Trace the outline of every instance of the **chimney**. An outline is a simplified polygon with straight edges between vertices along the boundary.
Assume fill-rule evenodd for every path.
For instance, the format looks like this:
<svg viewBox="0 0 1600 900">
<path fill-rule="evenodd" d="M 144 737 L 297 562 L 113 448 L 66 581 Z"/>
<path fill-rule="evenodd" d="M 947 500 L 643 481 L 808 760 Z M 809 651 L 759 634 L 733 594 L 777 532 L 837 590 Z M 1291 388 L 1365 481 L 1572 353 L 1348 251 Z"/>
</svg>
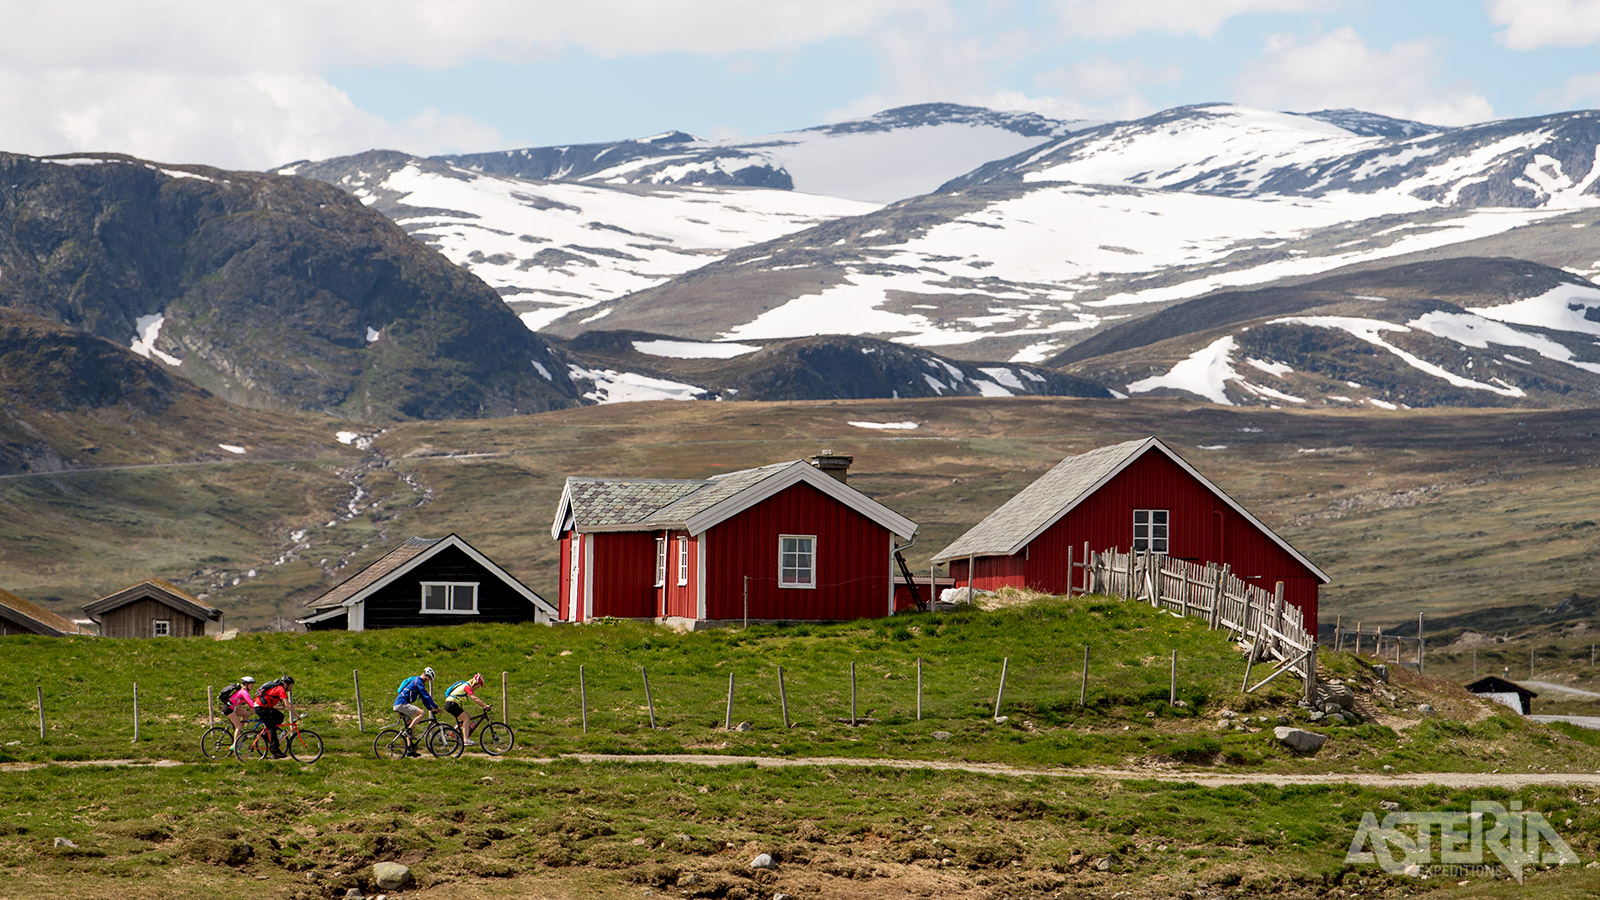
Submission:
<svg viewBox="0 0 1600 900">
<path fill-rule="evenodd" d="M 853 456 L 835 454 L 832 450 L 825 450 L 820 454 L 812 457 L 809 462 L 817 468 L 842 483 L 847 483 L 847 476 L 848 470 L 853 461 Z"/>
</svg>

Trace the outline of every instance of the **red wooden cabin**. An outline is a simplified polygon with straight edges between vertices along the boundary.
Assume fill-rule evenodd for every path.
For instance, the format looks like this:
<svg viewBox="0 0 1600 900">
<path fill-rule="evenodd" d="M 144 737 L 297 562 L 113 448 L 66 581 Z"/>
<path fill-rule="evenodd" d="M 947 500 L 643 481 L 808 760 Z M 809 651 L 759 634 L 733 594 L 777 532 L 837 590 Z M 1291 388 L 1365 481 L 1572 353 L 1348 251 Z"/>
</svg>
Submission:
<svg viewBox="0 0 1600 900">
<path fill-rule="evenodd" d="M 1326 574 L 1163 443 L 1154 437 L 1105 447 L 1065 459 L 933 557 L 959 582 L 986 591 L 1009 585 L 1059 594 L 1067 591 L 1069 549 L 1081 563 L 1086 542 L 1091 551 L 1152 552 L 1200 563 L 1229 564 L 1235 575 L 1270 592 L 1278 581 L 1284 582 L 1286 604 L 1300 608 L 1306 629 L 1316 633 L 1319 586 L 1330 581 Z"/>
<path fill-rule="evenodd" d="M 844 480 L 850 457 L 824 456 L 809 462 L 798 460 L 694 480 L 569 478 L 556 512 L 551 535 L 560 542 L 560 620 L 576 623 L 603 616 L 694 622 L 741 620 L 842 620 L 890 615 L 894 610 L 894 554 L 919 526 L 848 485 Z"/>
</svg>

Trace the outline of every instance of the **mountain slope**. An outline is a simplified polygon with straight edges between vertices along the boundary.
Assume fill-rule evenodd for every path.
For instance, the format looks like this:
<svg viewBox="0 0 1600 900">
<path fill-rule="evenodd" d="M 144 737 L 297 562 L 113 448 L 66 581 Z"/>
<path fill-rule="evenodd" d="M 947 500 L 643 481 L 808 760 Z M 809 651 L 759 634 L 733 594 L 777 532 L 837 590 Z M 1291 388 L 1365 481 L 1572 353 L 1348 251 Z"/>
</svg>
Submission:
<svg viewBox="0 0 1600 900">
<path fill-rule="evenodd" d="M 1193 394 L 1224 405 L 1329 406 L 1573 406 L 1594 404 L 1600 392 L 1600 287 L 1571 274 L 1515 259 L 1452 259 L 1348 274 L 1287 288 L 1222 293 L 1184 303 L 1139 321 L 1108 328 L 1054 360 L 1074 372 L 1131 394 Z"/>
<path fill-rule="evenodd" d="M 526 149 L 441 157 L 453 165 L 481 172 L 527 179 L 578 181 L 609 184 L 742 186 L 784 189 L 880 204 L 932 191 L 943 182 L 984 163 L 1006 157 L 1082 126 L 1029 113 L 1000 111 L 945 103 L 932 103 L 891 109 L 863 119 L 751 138 L 708 141 L 680 132 L 612 143 Z"/>
<path fill-rule="evenodd" d="M 1014 364 L 961 362 L 923 350 L 869 338 L 821 336 L 755 344 L 687 342 L 636 331 L 588 331 L 560 347 L 574 361 L 573 380 L 589 380 L 595 387 L 584 395 L 599 402 L 636 398 L 651 388 L 666 397 L 769 401 L 821 399 L 900 399 L 948 396 L 1051 396 L 1110 397 L 1111 393 L 1098 384 L 1049 369 Z"/>
<path fill-rule="evenodd" d="M 27 311 L 134 349 L 223 398 L 257 407 L 319 410 L 365 420 L 481 415 L 555 408 L 575 401 L 563 367 L 541 339 L 522 328 L 491 289 L 342 192 L 304 179 L 186 166 L 164 166 L 115 155 L 38 158 L 0 153 L 0 305 Z"/>
<path fill-rule="evenodd" d="M 540 330 L 552 320 L 590 308 L 599 302 L 653 286 L 722 256 L 730 250 L 808 227 L 818 222 L 872 211 L 873 205 L 783 190 L 737 187 L 643 187 L 532 181 L 519 177 L 473 171 L 438 160 L 421 159 L 385 150 L 297 166 L 279 170 L 326 182 L 347 191 L 494 287 L 529 329 Z"/>
<path fill-rule="evenodd" d="M 174 375 L 171 367 L 141 358 L 126 349 L 81 331 L 17 310 L 0 307 L 0 474 L 59 471 L 78 468 L 245 458 L 266 459 L 299 456 L 314 446 L 319 454 L 335 455 L 340 451 L 332 431 L 320 421 L 238 408 Z"/>
</svg>

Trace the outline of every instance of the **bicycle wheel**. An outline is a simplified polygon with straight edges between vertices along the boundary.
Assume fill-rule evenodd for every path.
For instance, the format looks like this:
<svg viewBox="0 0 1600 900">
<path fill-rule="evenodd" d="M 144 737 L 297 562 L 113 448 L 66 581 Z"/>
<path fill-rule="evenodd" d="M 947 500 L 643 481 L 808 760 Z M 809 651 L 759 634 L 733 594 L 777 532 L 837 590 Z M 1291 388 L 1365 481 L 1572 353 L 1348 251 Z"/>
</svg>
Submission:
<svg viewBox="0 0 1600 900">
<path fill-rule="evenodd" d="M 241 743 L 235 751 L 235 755 L 242 761 L 247 759 L 264 760 L 268 757 L 269 748 L 266 736 L 263 732 L 257 732 L 246 742 Z"/>
<path fill-rule="evenodd" d="M 203 734 L 201 740 L 201 748 L 203 756 L 209 760 L 218 760 L 226 758 L 232 755 L 233 732 L 228 726 L 216 725 L 207 729 Z"/>
<path fill-rule="evenodd" d="M 374 753 L 380 759 L 400 759 L 405 757 L 409 748 L 404 731 L 396 726 L 389 726 L 379 731 L 374 740 Z"/>
<path fill-rule="evenodd" d="M 448 758 L 459 757 L 463 751 L 464 745 L 459 728 L 447 725 L 440 725 L 435 729 L 431 730 L 427 736 L 427 748 L 432 755 L 438 758 Z"/>
<path fill-rule="evenodd" d="M 508 724 L 497 722 L 489 722 L 479 731 L 479 741 L 482 748 L 487 754 L 495 756 L 501 755 L 512 749 L 515 743 L 514 730 Z"/>
<path fill-rule="evenodd" d="M 306 730 L 302 730 L 289 738 L 287 749 L 289 754 L 297 761 L 303 764 L 315 763 L 323 753 L 323 741 L 316 733 Z"/>
</svg>

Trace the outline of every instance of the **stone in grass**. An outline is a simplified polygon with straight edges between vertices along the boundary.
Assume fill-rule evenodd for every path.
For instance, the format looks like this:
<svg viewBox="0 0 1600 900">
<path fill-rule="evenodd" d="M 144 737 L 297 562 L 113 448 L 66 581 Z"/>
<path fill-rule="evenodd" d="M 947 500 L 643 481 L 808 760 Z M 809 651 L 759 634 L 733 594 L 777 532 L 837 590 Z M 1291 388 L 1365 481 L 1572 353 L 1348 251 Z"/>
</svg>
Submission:
<svg viewBox="0 0 1600 900">
<path fill-rule="evenodd" d="M 1276 739 L 1298 753 L 1315 753 L 1325 744 L 1328 739 L 1326 735 L 1319 734 L 1285 726 L 1279 726 L 1274 729 L 1274 734 Z"/>
<path fill-rule="evenodd" d="M 54 840 L 54 847 L 60 848 L 75 849 L 79 846 L 76 843 L 65 837 L 56 837 Z"/>
<path fill-rule="evenodd" d="M 758 855 L 750 862 L 749 867 L 756 870 L 765 869 L 772 869 L 776 867 L 776 863 L 769 854 L 763 853 Z"/>
<path fill-rule="evenodd" d="M 953 736 L 952 733 L 945 731 L 936 731 L 931 733 L 930 737 L 936 740 L 943 741 L 947 741 Z"/>
<path fill-rule="evenodd" d="M 749 722 L 741 722 L 733 729 L 738 732 L 750 732 L 754 726 Z"/>
<path fill-rule="evenodd" d="M 410 869 L 404 865 L 392 862 L 378 862 L 372 866 L 374 886 L 384 890 L 400 890 L 413 878 Z"/>
</svg>

